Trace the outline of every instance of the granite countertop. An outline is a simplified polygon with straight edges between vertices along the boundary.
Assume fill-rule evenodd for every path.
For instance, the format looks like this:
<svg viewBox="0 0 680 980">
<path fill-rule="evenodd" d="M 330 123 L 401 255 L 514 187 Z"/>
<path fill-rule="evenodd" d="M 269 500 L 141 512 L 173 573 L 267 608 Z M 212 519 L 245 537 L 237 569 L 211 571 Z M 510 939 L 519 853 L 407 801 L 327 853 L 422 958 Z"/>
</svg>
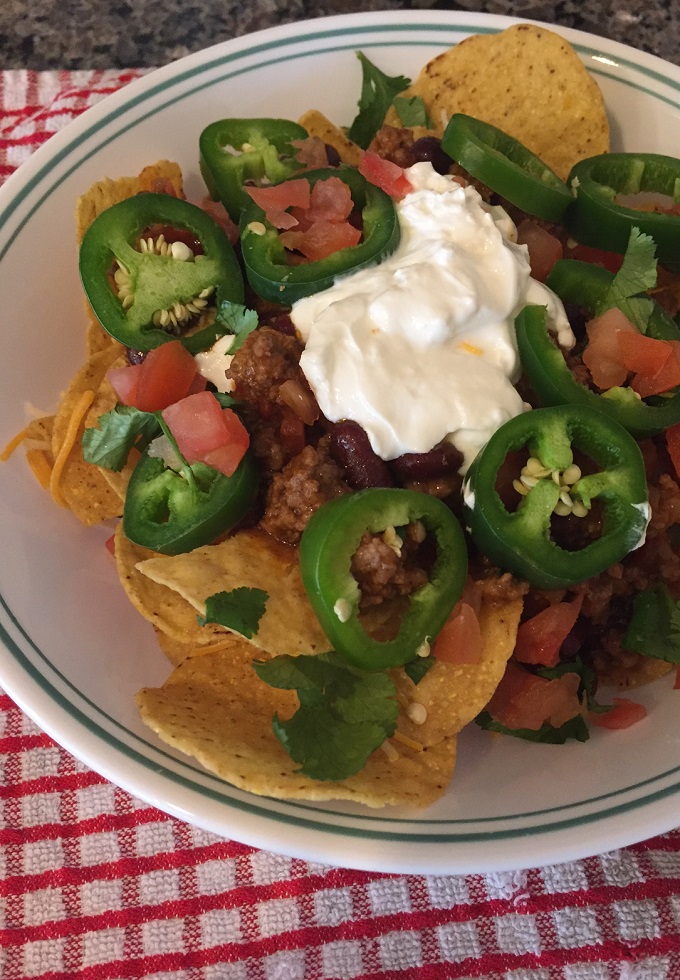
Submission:
<svg viewBox="0 0 680 980">
<path fill-rule="evenodd" d="M 434 8 L 475 11 L 520 17 L 583 30 L 624 42 L 680 65 L 680 0 L 494 0 L 459 0 L 279 0 L 166 0 L 162 5 L 153 0 L 14 0 L 0 2 L 0 69 L 65 69 L 113 68 L 158 66 L 215 43 L 267 27 L 319 16 L 364 11 Z"/>
</svg>

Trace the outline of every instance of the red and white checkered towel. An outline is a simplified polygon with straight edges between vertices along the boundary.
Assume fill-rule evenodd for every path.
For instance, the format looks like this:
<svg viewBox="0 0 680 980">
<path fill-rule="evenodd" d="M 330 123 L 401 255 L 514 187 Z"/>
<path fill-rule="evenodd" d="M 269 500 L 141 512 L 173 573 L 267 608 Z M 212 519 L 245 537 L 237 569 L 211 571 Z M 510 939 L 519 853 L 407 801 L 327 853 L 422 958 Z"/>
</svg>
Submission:
<svg viewBox="0 0 680 980">
<path fill-rule="evenodd" d="M 5 980 L 83 978 L 90 980 L 351 980 L 454 980 L 680 980 L 680 831 L 596 858 L 522 872 L 456 876 L 392 876 L 329 868 L 279 856 L 212 836 L 145 805 L 86 768 L 54 744 L 0 691 L 0 976 Z M 0 73 L 0 180 L 4 179 L 36 149 L 77 114 L 141 73 L 131 71 Z"/>
</svg>

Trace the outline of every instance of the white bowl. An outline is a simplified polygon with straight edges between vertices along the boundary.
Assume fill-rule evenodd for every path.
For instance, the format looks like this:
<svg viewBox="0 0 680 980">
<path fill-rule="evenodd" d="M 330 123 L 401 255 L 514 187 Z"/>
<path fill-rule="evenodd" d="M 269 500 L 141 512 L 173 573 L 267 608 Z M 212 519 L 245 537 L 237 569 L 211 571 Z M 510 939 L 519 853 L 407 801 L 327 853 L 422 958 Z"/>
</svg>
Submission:
<svg viewBox="0 0 680 980">
<path fill-rule="evenodd" d="M 626 732 L 594 731 L 589 743 L 547 746 L 494 737 L 473 727 L 461 736 L 458 769 L 444 799 L 426 811 L 371 811 L 355 806 L 277 802 L 236 790 L 162 744 L 139 722 L 133 698 L 139 687 L 160 685 L 170 671 L 150 628 L 129 606 L 103 544 L 108 530 L 83 528 L 37 487 L 19 453 L 0 469 L 0 639 L 0 684 L 47 733 L 94 770 L 159 808 L 226 837 L 303 858 L 351 867 L 396 872 L 479 872 L 559 862 L 627 844 L 673 828 L 680 813 L 680 736 L 676 719 L 679 696 L 666 679 L 639 692 L 650 716 Z M 73 217 L 75 199 L 97 179 L 132 174 L 159 158 L 177 159 L 185 172 L 188 196 L 198 200 L 204 192 L 198 168 L 198 136 L 205 124 L 225 116 L 279 115 L 293 119 L 312 106 L 343 125 L 353 119 L 360 88 L 360 66 L 353 53 L 360 48 L 387 73 L 415 76 L 428 58 L 472 33 L 499 31 L 515 22 L 508 18 L 456 12 L 360 14 L 298 23 L 230 41 L 160 69 L 104 100 L 51 139 L 0 190 L 0 291 L 3 303 L 3 354 L 0 364 L 1 444 L 25 424 L 27 403 L 49 412 L 84 355 L 84 313 L 78 279 Z M 602 88 L 610 116 L 614 149 L 676 153 L 680 119 L 680 68 L 612 41 L 562 28 Z"/>
</svg>

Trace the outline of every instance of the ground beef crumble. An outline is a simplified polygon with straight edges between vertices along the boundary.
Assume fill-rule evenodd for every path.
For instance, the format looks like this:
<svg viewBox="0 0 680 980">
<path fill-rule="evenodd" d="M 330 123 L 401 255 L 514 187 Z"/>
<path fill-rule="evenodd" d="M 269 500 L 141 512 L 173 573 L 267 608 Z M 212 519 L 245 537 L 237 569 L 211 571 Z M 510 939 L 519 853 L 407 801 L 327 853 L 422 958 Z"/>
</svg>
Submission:
<svg viewBox="0 0 680 980">
<path fill-rule="evenodd" d="M 307 384 L 299 364 L 303 346 L 297 338 L 267 327 L 262 327 L 247 336 L 242 346 L 235 354 L 228 370 L 227 377 L 232 380 L 234 397 L 251 405 L 265 418 L 274 414 L 280 405 L 278 397 L 280 387 L 286 381 L 292 379 Z"/>
<path fill-rule="evenodd" d="M 233 381 L 233 395 L 242 405 L 241 414 L 250 433 L 252 451 L 260 465 L 263 477 L 267 482 L 272 473 L 280 471 L 306 444 L 305 427 L 281 398 L 280 389 L 285 382 L 293 381 L 313 397 L 299 363 L 303 346 L 295 335 L 264 326 L 249 334 L 241 347 L 235 354 L 226 376 Z"/>
<path fill-rule="evenodd" d="M 349 488 L 343 479 L 342 470 L 330 455 L 327 437 L 323 437 L 316 446 L 308 445 L 284 467 L 282 471 L 274 475 L 266 497 L 265 510 L 261 522 L 261 528 L 280 540 L 290 544 L 297 544 L 307 523 L 312 515 L 323 503 L 348 492 Z"/>
<path fill-rule="evenodd" d="M 401 547 L 396 550 L 386 539 L 384 535 L 364 533 L 351 562 L 351 573 L 357 581 L 361 592 L 361 605 L 362 609 L 408 595 L 424 585 L 428 580 L 428 572 L 417 563 L 417 541 L 410 532 L 410 525 Z"/>
<path fill-rule="evenodd" d="M 383 158 L 403 168 L 408 168 L 417 161 L 413 151 L 414 141 L 412 129 L 383 125 L 377 133 L 369 145 L 368 150 L 376 153 Z"/>
</svg>

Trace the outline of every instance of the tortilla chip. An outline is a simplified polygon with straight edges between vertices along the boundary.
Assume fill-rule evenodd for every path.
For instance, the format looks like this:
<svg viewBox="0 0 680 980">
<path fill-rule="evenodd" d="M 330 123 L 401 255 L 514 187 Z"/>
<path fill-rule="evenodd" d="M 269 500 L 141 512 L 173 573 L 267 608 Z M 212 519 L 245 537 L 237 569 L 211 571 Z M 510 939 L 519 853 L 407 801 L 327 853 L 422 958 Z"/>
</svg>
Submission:
<svg viewBox="0 0 680 980">
<path fill-rule="evenodd" d="M 85 421 L 85 427 L 98 427 L 98 422 L 100 417 L 113 410 L 118 402 L 118 397 L 108 379 L 104 376 L 97 391 L 93 402 L 88 411 Z M 111 470 L 104 467 L 99 468 L 101 475 L 123 502 L 124 500 L 130 478 L 140 455 L 138 451 L 134 449 L 129 453 L 127 461 L 121 470 L 117 471 Z M 109 367 L 113 368 L 126 367 L 129 362 L 122 351 Z"/>
<path fill-rule="evenodd" d="M 640 687 L 664 676 L 672 670 L 676 665 L 666 661 L 637 654 L 634 662 L 624 665 L 614 662 L 603 668 L 598 666 L 598 678 L 602 684 L 614 686 L 623 689 L 630 689 Z"/>
<path fill-rule="evenodd" d="M 259 531 L 249 530 L 240 532 L 215 545 L 210 545 L 178 556 L 160 556 L 137 563 L 137 571 L 162 586 L 176 591 L 201 615 L 205 615 L 205 600 L 214 594 L 242 587 L 263 589 L 269 596 L 257 634 L 251 639 L 254 645 L 273 654 L 319 653 L 327 651 L 330 645 L 311 607 L 301 580 L 296 550 Z"/>
<path fill-rule="evenodd" d="M 48 415 L 44 415 L 35 418 L 31 420 L 23 431 L 23 444 L 26 449 L 33 449 L 51 452 L 52 446 L 52 435 L 54 423 L 54 416 Z"/>
<path fill-rule="evenodd" d="M 122 504 L 120 496 L 114 492 L 100 470 L 83 460 L 81 440 L 90 406 L 75 431 L 76 413 L 83 404 L 82 399 L 92 395 L 90 404 L 94 403 L 107 371 L 119 354 L 121 347 L 117 344 L 90 357 L 76 374 L 61 400 L 54 419 L 51 448 L 57 470 L 61 468 L 58 479 L 54 480 L 52 490 L 85 526 L 92 526 L 118 516 L 122 513 Z"/>
<path fill-rule="evenodd" d="M 301 775 L 273 733 L 271 723 L 274 714 L 287 719 L 298 709 L 296 693 L 270 687 L 258 678 L 251 666 L 258 653 L 251 644 L 237 637 L 221 651 L 185 660 L 160 689 L 143 689 L 136 697 L 142 718 L 165 742 L 199 760 L 207 769 L 241 789 L 278 798 L 316 800 L 344 799 L 374 807 L 389 805 L 427 806 L 441 796 L 450 782 L 456 759 L 456 733 L 485 706 L 501 677 L 514 645 L 522 601 L 505 606 L 488 606 L 481 615 L 484 646 L 480 664 L 460 666 L 437 663 L 416 687 L 401 669 L 393 671 L 400 703 L 405 707 L 415 701 L 427 708 L 425 721 L 417 726 L 402 710 L 396 735 L 371 755 L 365 767 L 356 775 L 337 782 L 317 781 Z"/>
<path fill-rule="evenodd" d="M 189 657 L 203 655 L 227 648 L 232 644 L 233 640 L 232 634 L 226 633 L 216 637 L 208 643 L 200 644 L 193 642 L 182 642 L 170 636 L 155 626 L 154 628 L 160 648 L 174 666 L 178 666 Z"/>
<path fill-rule="evenodd" d="M 181 171 L 177 163 L 162 160 L 152 165 L 145 167 L 137 177 L 123 177 L 113 180 L 107 177 L 96 183 L 78 199 L 76 207 L 76 228 L 78 245 L 80 244 L 88 227 L 99 215 L 113 205 L 143 192 L 150 192 L 164 187 L 167 181 L 172 187 L 177 197 L 183 197 L 183 184 Z"/>
<path fill-rule="evenodd" d="M 523 603 L 522 598 L 503 604 L 483 604 L 478 617 L 484 642 L 480 662 L 476 664 L 454 664 L 437 661 L 416 686 L 404 674 L 399 682 L 399 689 L 410 701 L 416 700 L 428 710 L 428 718 L 434 715 L 438 720 L 432 724 L 429 735 L 436 740 L 451 732 L 457 733 L 475 717 L 489 701 L 504 674 L 506 665 L 514 649 Z M 403 725 L 404 733 L 418 740 L 420 729 L 410 723 Z"/>
<path fill-rule="evenodd" d="M 228 635 L 223 627 L 211 624 L 201 627 L 197 621 L 195 608 L 170 588 L 156 582 L 136 569 L 137 564 L 163 556 L 134 544 L 123 533 L 121 523 L 115 531 L 115 555 L 118 573 L 124 589 L 133 606 L 158 630 L 173 640 L 190 648 L 223 639 Z"/>
<path fill-rule="evenodd" d="M 362 155 L 362 149 L 347 137 L 344 131 L 333 123 L 317 110 L 309 110 L 297 121 L 305 128 L 310 136 L 319 138 L 326 144 L 333 147 L 337 152 L 342 162 L 352 166 L 358 166 Z"/>
<path fill-rule="evenodd" d="M 493 35 L 473 35 L 431 60 L 404 95 L 419 95 L 424 101 L 429 114 L 441 135 L 452 113 L 465 113 L 496 126 L 524 144 L 564 179 L 578 160 L 609 151 L 609 126 L 601 91 L 571 45 L 560 35 L 531 24 L 519 24 Z"/>
<path fill-rule="evenodd" d="M 94 185 L 78 199 L 76 206 L 76 227 L 77 239 L 79 246 L 87 229 L 97 216 L 113 205 L 145 191 L 154 191 L 166 187 L 171 187 L 177 197 L 184 197 L 181 169 L 176 163 L 164 160 L 146 167 L 137 177 L 123 177 L 115 180 L 105 178 Z M 88 353 L 92 354 L 105 349 L 116 343 L 103 328 L 87 303 L 86 306 L 88 322 L 86 337 Z"/>
<path fill-rule="evenodd" d="M 297 767 L 272 732 L 272 719 L 275 712 L 285 719 L 297 710 L 297 696 L 292 692 L 272 688 L 258 678 L 251 666 L 257 650 L 245 640 L 233 637 L 233 648 L 186 660 L 159 689 L 143 689 L 136 697 L 142 719 L 167 743 L 194 757 L 209 770 L 237 787 L 254 793 L 278 798 L 315 800 L 346 799 L 376 807 L 392 804 L 423 806 L 435 800 L 448 785 L 455 763 L 455 735 L 417 753 L 400 745 L 395 758 L 381 750 L 374 752 L 361 772 L 341 782 L 316 781 L 297 773 Z"/>
</svg>

